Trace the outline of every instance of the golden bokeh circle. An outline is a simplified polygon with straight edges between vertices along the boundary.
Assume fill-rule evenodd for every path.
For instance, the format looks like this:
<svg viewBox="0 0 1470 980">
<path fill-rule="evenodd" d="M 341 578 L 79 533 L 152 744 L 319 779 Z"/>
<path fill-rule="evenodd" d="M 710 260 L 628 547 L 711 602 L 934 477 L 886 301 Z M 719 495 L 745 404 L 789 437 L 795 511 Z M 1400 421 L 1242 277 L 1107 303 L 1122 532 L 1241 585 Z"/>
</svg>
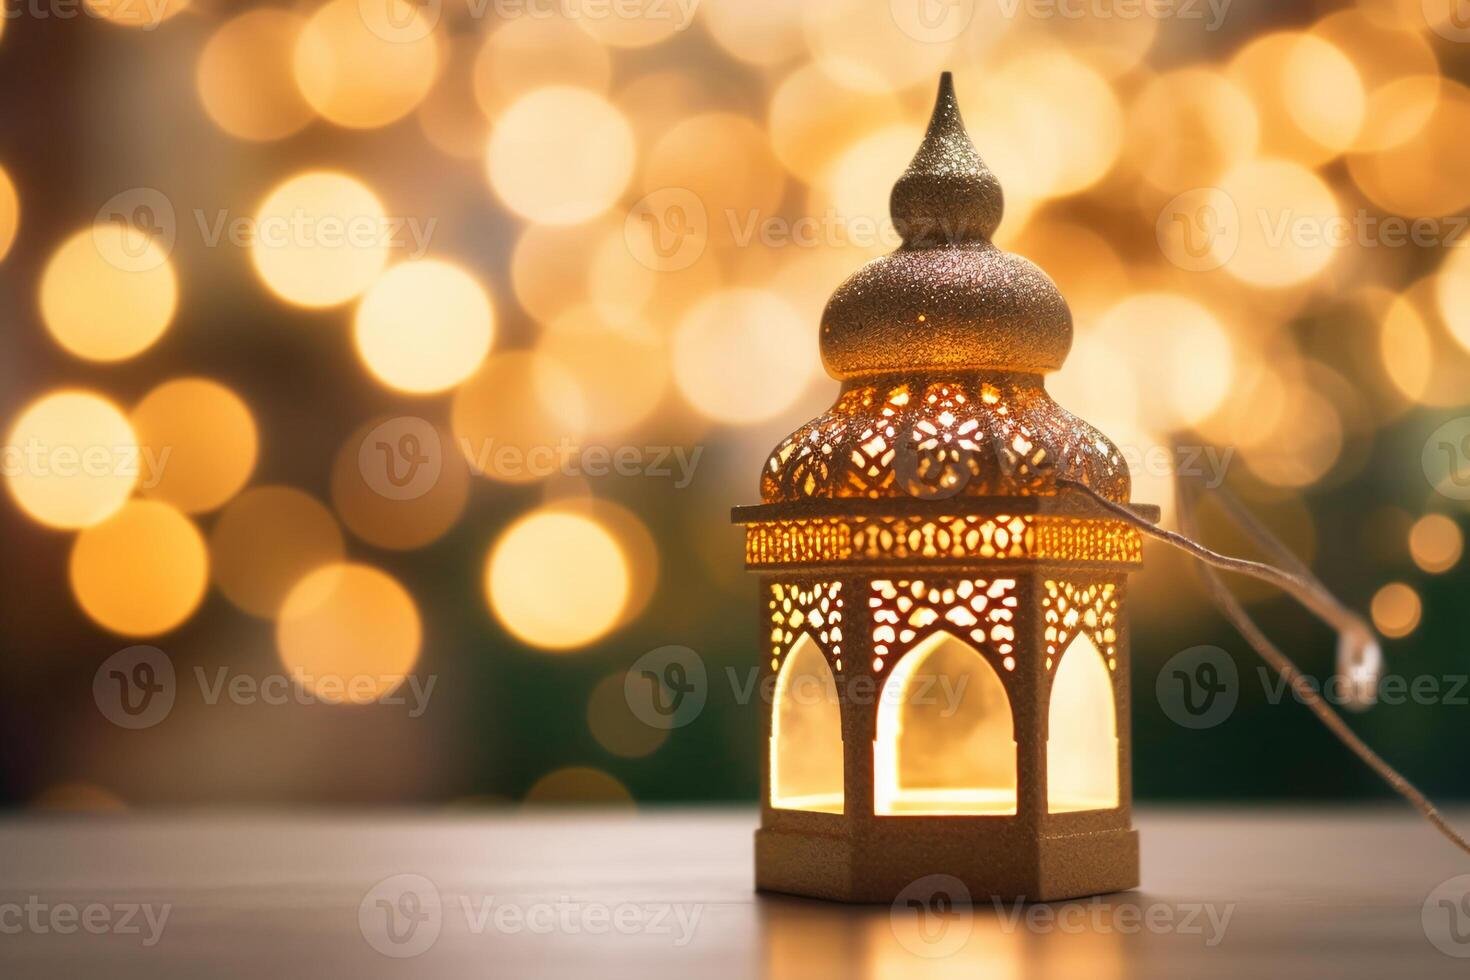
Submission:
<svg viewBox="0 0 1470 980">
<path fill-rule="evenodd" d="M 768 139 L 775 155 L 793 175 L 809 183 L 822 179 L 831 163 L 855 141 L 884 126 L 905 122 L 905 117 L 897 98 L 890 92 L 856 92 L 840 85 L 814 65 L 805 65 L 790 73 L 779 83 L 771 97 L 767 118 Z"/>
<path fill-rule="evenodd" d="M 203 537 L 189 519 L 169 504 L 151 500 L 132 500 L 107 520 L 81 530 L 74 543 L 69 562 L 70 583 L 75 597 L 89 618 L 111 631 L 132 636 L 150 636 L 169 631 L 187 619 L 199 605 L 207 587 L 209 560 Z"/>
<path fill-rule="evenodd" d="M 474 471 L 499 482 L 529 483 L 560 473 L 576 457 L 590 422 L 588 400 L 575 375 L 556 359 L 534 351 L 512 351 L 490 356 L 479 372 L 456 389 L 451 408 L 451 423 L 456 443 Z"/>
<path fill-rule="evenodd" d="M 196 70 L 196 83 L 200 100 L 211 119 L 225 132 L 238 138 L 260 141 L 279 140 L 304 128 L 314 116 L 314 111 L 302 96 L 295 81 L 293 65 L 295 42 L 307 20 L 287 10 L 269 8 L 249 11 L 224 23 L 210 36 L 199 57 Z"/>
<path fill-rule="evenodd" d="M 313 694 L 330 703 L 368 704 L 397 689 L 418 659 L 423 633 L 417 607 L 409 593 L 392 577 L 378 569 L 360 563 L 332 563 L 309 572 L 291 587 L 279 611 L 276 634 L 278 655 L 287 672 Z"/>
<path fill-rule="evenodd" d="M 566 767 L 547 774 L 536 781 L 528 791 L 524 803 L 534 806 L 592 805 L 602 807 L 624 807 L 632 810 L 634 804 L 632 796 L 623 784 L 607 773 L 588 767 Z"/>
<path fill-rule="evenodd" d="M 553 86 L 532 91 L 516 100 L 495 120 L 486 154 L 486 174 L 500 201 L 523 219 L 550 224 L 579 224 L 612 208 L 627 187 L 632 176 L 636 149 L 633 133 L 619 110 L 598 93 L 569 86 Z"/>
<path fill-rule="evenodd" d="M 189 7 L 191 0 L 103 0 L 84 0 L 88 12 L 93 16 L 115 25 L 144 30 L 154 30 L 164 21 L 176 15 Z"/>
<path fill-rule="evenodd" d="M 42 317 L 50 334 L 69 352 L 87 360 L 116 361 L 132 357 L 155 343 L 171 322 L 178 304 L 178 283 L 165 251 L 153 238 L 129 224 L 100 224 L 70 236 L 51 256 L 42 275 L 39 298 Z"/>
<path fill-rule="evenodd" d="M 354 317 L 354 338 L 359 357 L 375 377 L 392 389 L 413 394 L 435 393 L 453 387 L 477 370 L 490 350 L 496 317 L 487 292 L 475 277 L 459 265 L 438 259 L 422 259 L 391 266 L 365 293 Z"/>
<path fill-rule="evenodd" d="M 343 522 L 355 535 L 378 547 L 400 550 L 420 548 L 442 537 L 462 515 L 467 501 L 470 481 L 467 464 L 449 432 L 414 416 L 372 421 L 361 426 L 342 444 L 333 463 L 331 483 L 332 501 Z"/>
<path fill-rule="evenodd" d="M 1301 164 L 1286 160 L 1259 158 L 1238 165 L 1220 178 L 1218 190 L 1233 204 L 1238 220 L 1224 270 L 1235 278 L 1255 286 L 1277 288 L 1303 283 L 1321 273 L 1343 250 L 1355 243 L 1359 227 L 1343 215 L 1337 197 L 1321 177 Z"/>
<path fill-rule="evenodd" d="M 587 404 L 587 435 L 607 437 L 629 431 L 648 418 L 662 401 L 670 380 L 666 339 L 649 324 L 628 317 L 619 321 L 605 320 L 594 307 L 584 306 L 566 312 L 544 328 L 536 349 L 558 361 L 576 378 Z"/>
<path fill-rule="evenodd" d="M 248 406 L 229 388 L 205 378 L 184 378 L 167 382 L 151 390 L 132 411 L 130 421 L 141 449 L 142 481 L 139 488 L 146 495 L 172 504 L 187 513 L 207 512 L 221 506 L 242 489 L 254 468 L 258 447 L 257 429 Z"/>
<path fill-rule="evenodd" d="M 0 260 L 4 259 L 13 244 L 18 231 L 20 220 L 20 203 L 17 191 L 11 177 L 4 168 L 0 168 Z"/>
<path fill-rule="evenodd" d="M 671 341 L 675 384 L 687 403 L 711 420 L 735 424 L 747 424 L 771 419 L 785 412 L 807 389 L 820 362 L 817 349 L 817 331 L 802 322 L 790 304 L 770 291 L 742 288 L 719 291 L 697 302 L 680 322 Z"/>
<path fill-rule="evenodd" d="M 1234 56 L 1227 69 L 1228 76 L 1251 94 L 1260 124 L 1261 155 L 1284 158 L 1312 167 L 1323 163 L 1354 144 L 1365 119 L 1366 97 L 1362 81 L 1352 61 L 1329 41 L 1315 34 L 1292 31 L 1282 31 L 1255 38 Z"/>
<path fill-rule="evenodd" d="M 589 698 L 587 713 L 588 728 L 599 744 L 610 753 L 625 758 L 639 758 L 651 754 L 668 740 L 668 729 L 651 726 L 639 719 L 630 709 L 625 691 L 625 674 L 620 672 L 604 677 L 594 688 Z"/>
<path fill-rule="evenodd" d="M 290 588 L 312 569 L 340 561 L 345 550 L 342 535 L 330 511 L 312 496 L 294 488 L 273 485 L 252 488 L 239 495 L 220 513 L 208 540 L 215 583 L 230 602 L 244 611 L 262 618 L 275 618 Z"/>
<path fill-rule="evenodd" d="M 301 94 L 318 113 L 335 124 L 353 129 L 385 126 L 409 113 L 425 98 L 434 82 L 439 66 L 439 43 L 418 5 L 406 0 L 379 0 L 370 4 L 354 0 L 331 0 L 316 9 L 298 35 L 293 55 L 293 72 Z"/>
<path fill-rule="evenodd" d="M 1431 574 L 1443 573 L 1454 567 L 1462 557 L 1464 548 L 1464 536 L 1457 522 L 1444 514 L 1426 514 L 1415 522 L 1409 531 L 1408 542 L 1411 558 L 1420 569 Z"/>
<path fill-rule="evenodd" d="M 1123 147 L 1135 171 L 1154 187 L 1170 195 L 1214 184 L 1226 171 L 1255 155 L 1260 139 L 1260 123 L 1251 97 L 1240 85 L 1215 70 L 1190 67 L 1163 73 L 1150 79 L 1129 104 Z"/>
<path fill-rule="evenodd" d="M 125 504 L 139 480 L 141 468 L 137 437 L 123 412 L 104 397 L 86 391 L 62 390 L 40 397 L 21 410 L 6 436 L 4 467 L 5 484 L 17 504 L 27 515 L 47 526 L 71 529 L 97 524 L 115 514 Z"/>
<path fill-rule="evenodd" d="M 616 537 L 591 515 L 541 509 L 526 514 L 500 533 L 488 554 L 485 571 L 485 594 L 489 607 L 503 627 L 522 642 L 548 651 L 563 652 L 585 647 L 617 627 L 628 601 L 631 583 L 628 561 Z"/>
<path fill-rule="evenodd" d="M 283 300 L 307 307 L 328 307 L 342 304 L 364 292 L 378 277 L 387 263 L 391 225 L 379 198 L 363 182 L 337 171 L 311 171 L 291 177 L 272 189 L 256 212 L 251 254 L 255 269 L 267 287 Z"/>
<path fill-rule="evenodd" d="M 485 37 L 478 50 L 471 73 L 471 92 L 483 115 L 492 121 L 520 97 L 539 88 L 554 86 L 572 86 L 598 93 L 607 93 L 612 77 L 612 60 L 608 49 L 565 18 L 522 17 L 505 21 Z"/>
<path fill-rule="evenodd" d="M 1422 603 L 1416 591 L 1406 583 L 1394 582 L 1383 586 L 1373 596 L 1370 606 L 1371 616 L 1375 627 L 1385 636 L 1391 638 L 1402 638 L 1413 632 L 1419 624 L 1422 613 Z"/>
</svg>

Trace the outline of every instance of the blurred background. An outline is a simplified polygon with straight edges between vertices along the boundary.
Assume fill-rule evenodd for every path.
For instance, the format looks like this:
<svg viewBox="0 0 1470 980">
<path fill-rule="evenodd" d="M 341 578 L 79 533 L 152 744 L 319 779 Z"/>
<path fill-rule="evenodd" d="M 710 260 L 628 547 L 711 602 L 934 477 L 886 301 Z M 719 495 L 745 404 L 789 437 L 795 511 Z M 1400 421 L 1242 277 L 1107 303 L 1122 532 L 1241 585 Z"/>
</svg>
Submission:
<svg viewBox="0 0 1470 980">
<path fill-rule="evenodd" d="M 1235 491 L 1384 636 L 1388 671 L 1404 688 L 1351 723 L 1429 793 L 1466 797 L 1470 778 L 1453 750 L 1470 731 L 1470 657 L 1457 636 L 1468 581 L 1461 530 L 1470 493 L 1470 140 L 1470 10 L 1456 0 L 337 0 L 250 4 L 207 0 L 5 0 L 0 77 L 9 96 L 0 133 L 0 275 L 8 317 L 0 377 L 6 492 L 0 508 L 0 799 L 11 806 L 83 809 L 178 805 L 754 801 L 758 786 L 760 609 L 728 508 L 753 501 L 766 452 L 836 396 L 816 354 L 821 306 L 841 279 L 898 243 L 886 216 L 889 189 L 918 144 L 940 70 L 953 69 L 970 134 L 1007 193 L 999 243 L 1047 269 L 1073 306 L 1076 344 L 1049 390 L 1128 452 L 1137 500 L 1171 507 L 1174 469 Z M 1132 590 L 1136 792 L 1141 799 L 1346 798 L 1385 792 L 1308 714 L 1263 677 L 1178 558 L 1152 547 Z M 1237 670 L 1234 707 L 1205 730 L 1182 724 L 1157 681 L 1172 656 L 1217 646 Z M 694 651 L 703 704 L 670 729 L 637 710 L 638 660 L 671 645 Z M 1251 610 L 1311 676 L 1330 677 L 1333 638 L 1292 604 L 1246 582 Z M 1241 552 L 1227 527 L 1210 525 L 1210 544 Z"/>
</svg>

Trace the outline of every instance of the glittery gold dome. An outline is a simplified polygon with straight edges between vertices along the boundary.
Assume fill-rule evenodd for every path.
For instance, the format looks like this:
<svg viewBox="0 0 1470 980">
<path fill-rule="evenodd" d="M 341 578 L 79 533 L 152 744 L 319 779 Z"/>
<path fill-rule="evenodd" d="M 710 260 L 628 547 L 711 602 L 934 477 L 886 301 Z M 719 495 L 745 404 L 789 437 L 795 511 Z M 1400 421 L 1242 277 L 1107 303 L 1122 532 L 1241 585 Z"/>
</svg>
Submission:
<svg viewBox="0 0 1470 980">
<path fill-rule="evenodd" d="M 896 252 L 868 263 L 838 288 L 824 311 L 821 339 L 823 361 L 829 373 L 839 379 L 903 370 L 947 368 L 1045 372 L 1059 369 L 1071 345 L 1071 314 L 1063 298 L 1047 275 L 1025 258 L 1000 250 L 990 241 L 1003 213 L 1003 195 L 998 181 L 982 161 L 964 129 L 950 75 L 945 72 L 925 138 L 911 164 L 892 189 L 890 212 L 904 245 Z"/>
<path fill-rule="evenodd" d="M 769 504 L 819 498 L 886 497 L 1012 496 L 1052 494 L 1058 478 L 1084 483 L 1114 501 L 1127 502 L 1131 488 L 1127 465 L 1117 447 L 1103 434 L 1056 404 L 1044 390 L 1043 375 L 1061 367 L 1071 345 L 1071 313 L 1052 281 L 1030 261 L 997 248 L 990 240 L 1002 216 L 1002 192 L 965 132 L 949 74 L 945 72 L 923 144 L 893 189 L 890 208 L 904 244 L 895 252 L 867 264 L 838 288 L 823 312 L 821 354 L 828 373 L 845 383 L 835 406 L 788 437 L 772 453 L 762 477 L 762 499 Z"/>
</svg>

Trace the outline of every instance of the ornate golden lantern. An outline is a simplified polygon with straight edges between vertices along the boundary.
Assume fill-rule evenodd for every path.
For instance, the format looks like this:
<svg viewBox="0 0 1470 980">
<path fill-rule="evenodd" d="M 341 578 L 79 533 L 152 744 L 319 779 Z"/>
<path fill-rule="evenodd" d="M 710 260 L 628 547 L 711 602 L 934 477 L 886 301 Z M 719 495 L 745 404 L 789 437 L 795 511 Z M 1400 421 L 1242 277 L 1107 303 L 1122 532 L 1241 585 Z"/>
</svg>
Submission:
<svg viewBox="0 0 1470 980">
<path fill-rule="evenodd" d="M 835 405 L 775 448 L 761 476 L 762 504 L 734 510 L 747 532 L 747 567 L 761 574 L 763 662 L 773 679 L 755 881 L 763 889 L 848 901 L 890 901 L 919 877 L 942 873 L 960 878 L 973 895 L 1057 899 L 1130 888 L 1138 883 L 1138 843 L 1130 820 L 1129 652 L 1124 610 L 1127 574 L 1141 563 L 1141 533 L 1064 483 L 1076 483 L 1127 506 L 1131 482 L 1119 448 L 1047 396 L 1042 376 L 1060 367 L 1071 345 L 1071 312 L 1051 280 L 1033 264 L 990 243 L 1002 213 L 1002 191 L 963 129 L 950 77 L 945 74 L 923 145 L 892 191 L 891 212 L 903 247 L 864 266 L 835 292 L 822 316 L 821 347 L 825 368 L 843 384 Z M 1130 512 L 1154 521 L 1157 509 L 1139 506 Z"/>
</svg>

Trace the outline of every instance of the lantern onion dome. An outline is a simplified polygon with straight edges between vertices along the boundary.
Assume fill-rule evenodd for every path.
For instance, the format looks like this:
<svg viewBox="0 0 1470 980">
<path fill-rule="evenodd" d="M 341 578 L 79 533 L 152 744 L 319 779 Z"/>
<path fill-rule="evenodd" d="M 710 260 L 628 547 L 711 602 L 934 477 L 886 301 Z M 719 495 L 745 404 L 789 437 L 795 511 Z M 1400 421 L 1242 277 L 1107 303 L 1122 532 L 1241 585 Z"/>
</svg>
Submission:
<svg viewBox="0 0 1470 980">
<path fill-rule="evenodd" d="M 1059 369 L 1071 345 L 1071 315 L 1054 283 L 1030 261 L 997 248 L 990 240 L 1002 218 L 1003 195 L 998 181 L 980 157 L 964 128 L 950 73 L 941 76 L 938 95 L 924 140 L 890 195 L 890 213 L 904 244 L 894 253 L 870 262 L 842 285 L 830 299 L 822 320 L 822 358 L 829 373 L 839 379 L 918 369 L 1002 370 L 1041 373 Z"/>
<path fill-rule="evenodd" d="M 890 212 L 903 243 L 895 252 L 867 263 L 835 291 L 823 313 L 820 336 L 823 365 L 844 387 L 832 408 L 788 437 L 772 453 L 762 474 L 762 498 L 767 504 L 845 498 L 1055 495 L 1059 478 L 1081 483 L 1120 503 L 1129 500 L 1130 476 L 1121 452 L 1102 433 L 1059 406 L 1045 391 L 1043 375 L 1061 368 L 1072 342 L 1070 309 L 1050 278 L 1028 259 L 1001 250 L 990 241 L 1003 215 L 1003 192 L 964 129 L 950 74 L 945 72 L 923 143 L 891 193 Z"/>
</svg>

